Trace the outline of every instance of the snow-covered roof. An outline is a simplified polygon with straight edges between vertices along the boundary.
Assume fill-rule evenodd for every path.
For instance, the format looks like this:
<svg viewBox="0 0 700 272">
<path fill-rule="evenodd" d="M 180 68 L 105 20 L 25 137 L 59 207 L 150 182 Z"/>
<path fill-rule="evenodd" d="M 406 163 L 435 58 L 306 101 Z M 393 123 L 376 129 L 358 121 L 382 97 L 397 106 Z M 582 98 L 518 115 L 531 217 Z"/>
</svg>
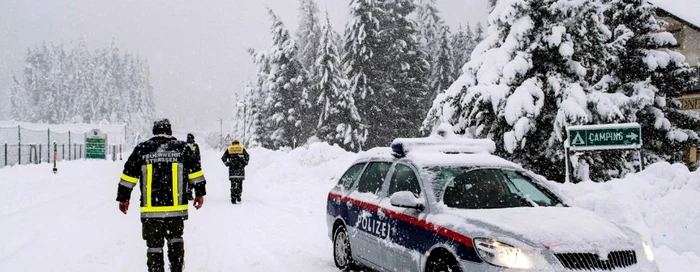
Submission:
<svg viewBox="0 0 700 272">
<path fill-rule="evenodd" d="M 697 28 L 700 28 L 700 1 L 696 0 L 653 0 L 649 2 L 659 8 L 679 18 L 688 23 L 693 25 Z"/>
</svg>

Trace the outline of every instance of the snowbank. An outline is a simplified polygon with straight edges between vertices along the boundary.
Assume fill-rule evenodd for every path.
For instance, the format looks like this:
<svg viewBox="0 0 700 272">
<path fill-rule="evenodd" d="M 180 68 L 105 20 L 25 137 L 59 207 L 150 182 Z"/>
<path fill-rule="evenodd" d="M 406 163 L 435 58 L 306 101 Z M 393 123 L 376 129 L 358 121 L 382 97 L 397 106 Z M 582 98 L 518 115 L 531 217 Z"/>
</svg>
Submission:
<svg viewBox="0 0 700 272">
<path fill-rule="evenodd" d="M 593 211 L 604 218 L 617 223 L 631 227 L 641 233 L 645 238 L 658 247 L 665 247 L 676 252 L 691 252 L 696 255 L 700 255 L 700 236 L 698 232 L 700 225 L 700 172 L 690 172 L 685 166 L 680 164 L 656 163 L 639 173 L 629 175 L 622 179 L 617 179 L 604 183 L 585 182 L 580 184 L 563 184 L 558 186 L 573 200 L 575 205 Z"/>
</svg>

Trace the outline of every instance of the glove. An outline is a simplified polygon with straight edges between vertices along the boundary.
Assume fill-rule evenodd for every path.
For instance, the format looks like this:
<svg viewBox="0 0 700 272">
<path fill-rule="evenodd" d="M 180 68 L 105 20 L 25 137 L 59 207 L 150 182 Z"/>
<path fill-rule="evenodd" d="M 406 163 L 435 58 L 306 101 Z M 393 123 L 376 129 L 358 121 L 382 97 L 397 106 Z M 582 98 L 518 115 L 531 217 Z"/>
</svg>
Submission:
<svg viewBox="0 0 700 272">
<path fill-rule="evenodd" d="M 129 201 L 125 201 L 123 202 L 119 202 L 119 209 L 123 214 L 127 214 L 127 213 L 129 206 Z"/>
</svg>

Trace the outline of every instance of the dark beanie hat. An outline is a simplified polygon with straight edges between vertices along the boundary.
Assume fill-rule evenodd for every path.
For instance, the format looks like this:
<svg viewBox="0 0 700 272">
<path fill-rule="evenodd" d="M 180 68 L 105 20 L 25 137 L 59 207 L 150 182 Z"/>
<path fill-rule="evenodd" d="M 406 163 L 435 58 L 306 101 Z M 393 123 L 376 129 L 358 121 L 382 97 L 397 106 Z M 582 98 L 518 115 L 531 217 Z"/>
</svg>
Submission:
<svg viewBox="0 0 700 272">
<path fill-rule="evenodd" d="M 193 134 L 189 133 L 187 135 L 187 142 L 189 143 L 193 143 L 195 142 L 195 138 Z"/>
<path fill-rule="evenodd" d="M 156 135 L 161 135 L 163 134 L 168 135 L 172 135 L 172 131 L 170 121 L 166 118 L 162 118 L 164 119 L 159 119 L 154 122 L 153 129 L 153 134 Z"/>
</svg>

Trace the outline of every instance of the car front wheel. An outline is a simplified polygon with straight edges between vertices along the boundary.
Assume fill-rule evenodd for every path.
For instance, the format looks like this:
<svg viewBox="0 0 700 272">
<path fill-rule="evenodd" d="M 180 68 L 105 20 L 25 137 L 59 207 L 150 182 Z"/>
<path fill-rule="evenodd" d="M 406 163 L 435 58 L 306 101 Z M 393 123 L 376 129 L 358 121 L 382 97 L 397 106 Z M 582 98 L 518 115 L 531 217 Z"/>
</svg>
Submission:
<svg viewBox="0 0 700 272">
<path fill-rule="evenodd" d="M 335 264 L 338 268 L 344 271 L 356 268 L 355 262 L 352 257 L 351 247 L 348 234 L 345 227 L 341 225 L 337 227 L 334 233 L 333 244 L 333 252 Z"/>
<path fill-rule="evenodd" d="M 460 272 L 462 271 L 458 263 L 454 257 L 450 253 L 442 251 L 437 251 L 428 258 L 426 265 L 425 272 Z"/>
</svg>

